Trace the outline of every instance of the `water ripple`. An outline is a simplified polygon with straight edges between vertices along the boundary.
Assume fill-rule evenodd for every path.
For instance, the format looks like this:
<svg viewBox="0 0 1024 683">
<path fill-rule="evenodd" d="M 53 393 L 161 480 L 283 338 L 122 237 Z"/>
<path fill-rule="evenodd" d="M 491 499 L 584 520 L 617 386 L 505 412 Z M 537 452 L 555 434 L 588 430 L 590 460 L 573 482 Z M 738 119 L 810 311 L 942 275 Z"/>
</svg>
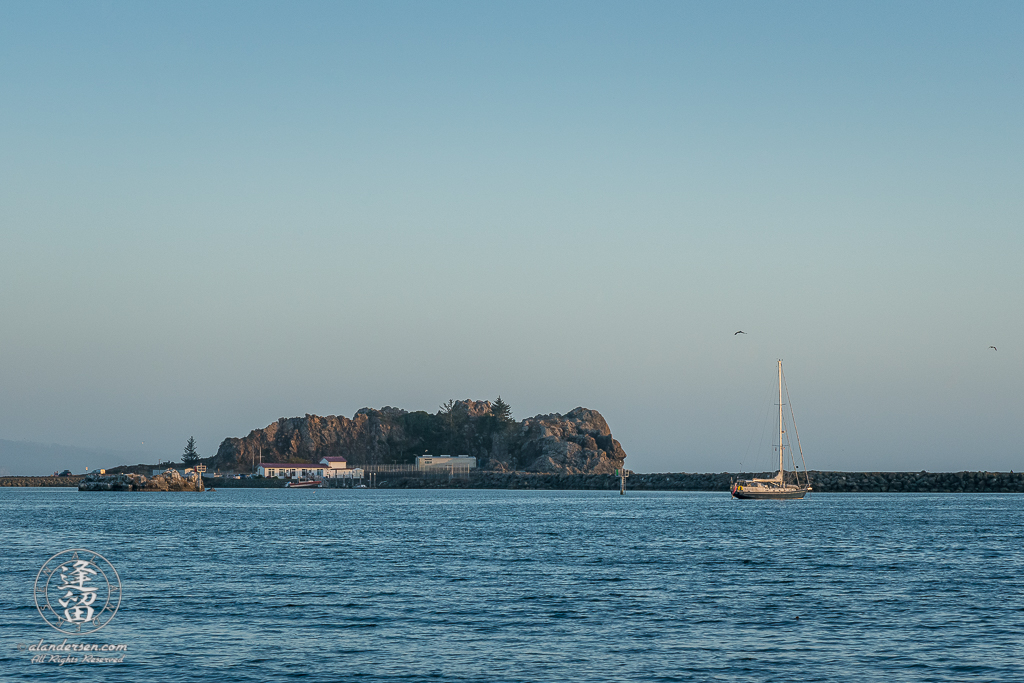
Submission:
<svg viewBox="0 0 1024 683">
<path fill-rule="evenodd" d="M 89 494 L 63 489 L 0 489 L 0 527 L 3 531 L 0 680 L 26 680 L 57 675 L 56 665 L 33 665 L 17 644 L 60 641 L 36 614 L 31 587 L 45 558 L 68 547 L 84 546 L 107 556 L 123 578 L 124 600 L 116 618 L 103 631 L 71 641 L 129 643 L 124 664 L 60 666 L 60 681 L 215 681 L 221 683 L 299 679 L 381 681 L 1018 681 L 1024 602 L 1017 584 L 1024 562 L 1024 496 L 817 494 L 803 501 L 733 501 L 723 494 L 518 491 L 224 490 L 211 495 Z"/>
</svg>

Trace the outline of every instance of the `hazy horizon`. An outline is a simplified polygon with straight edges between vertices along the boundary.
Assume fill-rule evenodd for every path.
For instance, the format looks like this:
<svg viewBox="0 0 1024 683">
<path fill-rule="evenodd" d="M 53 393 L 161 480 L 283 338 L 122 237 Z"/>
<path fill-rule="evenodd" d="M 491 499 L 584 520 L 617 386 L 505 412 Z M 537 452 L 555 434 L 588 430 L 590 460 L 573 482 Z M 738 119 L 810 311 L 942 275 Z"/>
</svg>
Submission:
<svg viewBox="0 0 1024 683">
<path fill-rule="evenodd" d="M 1023 470 L 1024 432 L 1024 228 L 1022 93 L 1024 8 L 1020 3 L 557 3 L 32 3 L 0 5 L 0 226 L 0 439 L 115 452 L 179 454 L 192 434 L 206 457 L 224 440 L 289 416 L 351 415 L 364 406 L 434 411 L 450 397 L 509 401 L 516 419 L 583 406 L 602 412 L 636 472 L 744 470 L 778 358 L 782 357 L 810 470 Z"/>
</svg>

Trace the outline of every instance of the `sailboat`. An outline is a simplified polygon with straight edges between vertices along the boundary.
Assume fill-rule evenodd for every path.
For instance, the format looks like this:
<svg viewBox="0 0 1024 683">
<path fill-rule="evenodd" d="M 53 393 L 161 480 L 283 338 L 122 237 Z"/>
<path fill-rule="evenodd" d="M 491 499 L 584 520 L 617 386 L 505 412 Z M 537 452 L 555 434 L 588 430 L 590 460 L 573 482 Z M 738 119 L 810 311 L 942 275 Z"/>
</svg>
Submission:
<svg viewBox="0 0 1024 683">
<path fill-rule="evenodd" d="M 788 442 L 783 409 L 783 396 L 784 378 L 782 368 L 782 361 L 778 359 L 778 413 L 779 440 L 778 444 L 779 466 L 777 474 L 771 478 L 755 478 L 734 482 L 730 488 L 732 496 L 738 499 L 802 499 L 810 489 L 804 464 L 803 483 L 801 484 L 799 471 L 795 472 L 795 483 L 787 483 L 785 476 L 785 451 L 791 451 L 792 447 Z M 795 415 L 792 420 L 797 439 L 798 450 L 802 463 L 803 455 L 795 425 Z M 786 391 L 788 399 L 788 387 Z"/>
</svg>

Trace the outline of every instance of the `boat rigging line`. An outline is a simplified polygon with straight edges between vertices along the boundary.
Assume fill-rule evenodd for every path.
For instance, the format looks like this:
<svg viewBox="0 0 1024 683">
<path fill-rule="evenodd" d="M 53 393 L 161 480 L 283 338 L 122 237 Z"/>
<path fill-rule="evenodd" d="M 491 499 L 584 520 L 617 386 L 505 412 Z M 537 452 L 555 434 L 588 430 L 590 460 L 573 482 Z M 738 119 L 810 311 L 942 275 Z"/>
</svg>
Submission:
<svg viewBox="0 0 1024 683">
<path fill-rule="evenodd" d="M 800 455 L 804 473 L 805 485 L 809 485 L 809 480 L 798 430 L 796 423 L 792 402 L 789 395 L 788 386 L 785 379 L 784 371 L 782 371 L 782 381 L 785 388 L 786 399 L 789 406 L 791 415 L 794 432 L 797 441 L 798 451 Z M 792 449 L 789 456 L 792 458 Z"/>
</svg>

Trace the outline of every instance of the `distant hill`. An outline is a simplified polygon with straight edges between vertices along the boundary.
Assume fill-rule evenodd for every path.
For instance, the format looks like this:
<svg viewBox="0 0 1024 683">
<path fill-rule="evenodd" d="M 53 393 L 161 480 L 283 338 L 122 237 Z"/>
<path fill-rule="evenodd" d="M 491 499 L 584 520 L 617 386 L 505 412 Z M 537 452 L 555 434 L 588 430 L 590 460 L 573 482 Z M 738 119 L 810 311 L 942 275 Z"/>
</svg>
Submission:
<svg viewBox="0 0 1024 683">
<path fill-rule="evenodd" d="M 152 452 L 122 451 L 111 449 L 94 449 L 63 445 L 21 441 L 0 440 L 0 476 L 37 476 L 52 475 L 54 471 L 60 472 L 66 469 L 76 474 L 85 473 L 87 467 L 92 471 L 103 468 L 110 468 L 118 465 L 145 462 L 155 462 L 169 459 L 165 454 Z"/>
</svg>

